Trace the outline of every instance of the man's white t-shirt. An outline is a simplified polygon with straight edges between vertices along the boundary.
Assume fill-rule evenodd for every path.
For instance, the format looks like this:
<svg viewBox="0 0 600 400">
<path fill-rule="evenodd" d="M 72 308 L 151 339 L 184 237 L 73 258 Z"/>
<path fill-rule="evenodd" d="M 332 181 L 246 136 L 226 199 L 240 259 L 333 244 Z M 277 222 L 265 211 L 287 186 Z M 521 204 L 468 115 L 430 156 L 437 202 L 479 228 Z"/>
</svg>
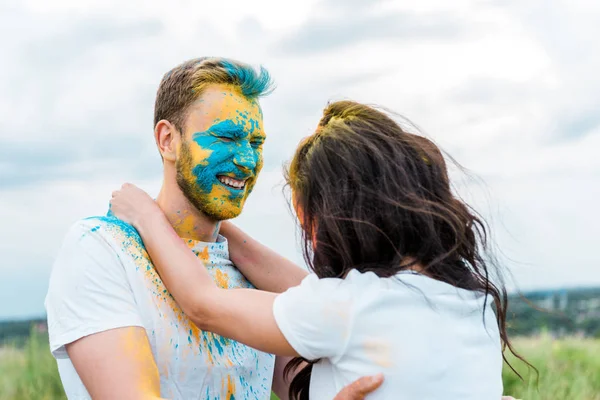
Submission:
<svg viewBox="0 0 600 400">
<path fill-rule="evenodd" d="M 145 328 L 160 375 L 161 396 L 170 399 L 269 399 L 274 366 L 274 356 L 212 333 L 201 331 L 188 319 L 166 289 L 151 262 L 136 231 L 130 226 L 117 219 L 109 217 L 94 217 L 77 222 L 69 231 L 53 267 L 46 302 L 51 351 L 56 358 L 62 382 L 69 399 L 90 399 L 89 395 L 65 351 L 65 345 L 88 335 L 116 328 L 136 326 Z M 248 288 L 252 286 L 229 260 L 226 238 L 220 237 L 216 243 L 205 243 L 186 240 L 189 246 L 203 261 L 218 285 L 225 288 Z"/>
<path fill-rule="evenodd" d="M 275 319 L 283 334 L 293 348 L 303 357 L 309 360 L 320 360 L 313 366 L 310 387 L 310 399 L 331 399 L 346 385 L 363 376 L 382 372 L 385 379 L 381 388 L 369 395 L 369 399 L 423 400 L 498 400 L 502 394 L 502 354 L 498 328 L 492 308 L 492 298 L 456 287 L 415 273 L 401 273 L 391 278 L 379 278 L 373 272 L 363 273 L 353 270 L 343 279 L 319 279 L 313 274 L 306 277 L 301 284 L 277 296 L 273 308 Z"/>
</svg>

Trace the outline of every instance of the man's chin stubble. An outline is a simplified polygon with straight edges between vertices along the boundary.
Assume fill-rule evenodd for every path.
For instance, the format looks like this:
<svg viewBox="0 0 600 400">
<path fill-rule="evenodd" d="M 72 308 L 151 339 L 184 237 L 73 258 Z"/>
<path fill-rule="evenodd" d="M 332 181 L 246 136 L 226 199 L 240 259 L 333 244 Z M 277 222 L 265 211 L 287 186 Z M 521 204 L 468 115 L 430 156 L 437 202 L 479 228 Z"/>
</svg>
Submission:
<svg viewBox="0 0 600 400">
<path fill-rule="evenodd" d="M 193 207 L 208 218 L 215 222 L 223 221 L 237 217 L 241 212 L 241 206 L 239 212 L 235 213 L 231 215 L 225 215 L 216 207 L 203 200 L 194 194 L 195 192 L 186 181 L 180 183 L 178 179 L 178 184 L 183 194 Z"/>
</svg>

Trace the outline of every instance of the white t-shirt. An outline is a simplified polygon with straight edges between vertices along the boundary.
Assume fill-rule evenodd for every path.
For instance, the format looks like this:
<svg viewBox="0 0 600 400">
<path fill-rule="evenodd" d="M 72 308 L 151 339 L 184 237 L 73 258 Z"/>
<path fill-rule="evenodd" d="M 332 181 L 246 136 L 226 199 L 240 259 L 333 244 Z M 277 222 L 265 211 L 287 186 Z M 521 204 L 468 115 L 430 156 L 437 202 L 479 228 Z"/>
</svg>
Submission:
<svg viewBox="0 0 600 400">
<path fill-rule="evenodd" d="M 274 356 L 212 333 L 200 331 L 187 317 L 169 294 L 153 266 L 136 231 L 130 226 L 112 217 L 94 217 L 77 222 L 70 230 L 53 267 L 46 302 L 51 350 L 57 361 L 62 382 L 69 399 L 90 399 L 65 350 L 65 345 L 85 336 L 115 328 L 137 326 L 145 328 L 160 375 L 161 396 L 171 399 L 269 399 L 274 366 Z M 205 243 L 188 240 L 188 245 L 204 262 L 218 285 L 227 288 L 253 287 L 230 262 L 227 241 L 222 236 L 217 243 Z"/>
<path fill-rule="evenodd" d="M 502 354 L 498 328 L 492 308 L 492 298 L 488 296 L 484 318 L 483 313 L 485 296 L 457 288 L 445 283 L 414 273 L 402 273 L 390 278 L 380 278 L 371 272 L 362 274 L 353 269 L 345 279 L 319 279 L 313 274 L 306 277 L 301 284 L 279 295 L 274 302 L 273 311 L 277 324 L 292 347 L 303 357 L 310 360 L 321 359 L 313 367 L 310 386 L 310 399 L 331 399 L 346 385 L 362 376 L 383 373 L 385 379 L 382 387 L 370 395 L 368 399 L 425 400 L 498 400 L 502 394 Z"/>
</svg>

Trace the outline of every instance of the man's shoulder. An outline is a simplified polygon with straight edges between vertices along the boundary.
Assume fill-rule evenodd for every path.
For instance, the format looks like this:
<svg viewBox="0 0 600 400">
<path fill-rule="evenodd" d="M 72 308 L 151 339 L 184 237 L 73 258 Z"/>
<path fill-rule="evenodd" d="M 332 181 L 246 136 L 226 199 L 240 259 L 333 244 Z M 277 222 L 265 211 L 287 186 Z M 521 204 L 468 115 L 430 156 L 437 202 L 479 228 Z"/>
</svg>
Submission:
<svg viewBox="0 0 600 400">
<path fill-rule="evenodd" d="M 81 219 L 72 224 L 63 241 L 62 245 L 53 262 L 52 275 L 64 279 L 66 275 L 84 275 L 98 279 L 108 275 L 116 275 L 116 271 L 127 270 L 134 267 L 139 268 L 138 264 L 149 261 L 149 257 L 136 230 L 130 225 L 116 218 L 109 216 L 94 216 Z"/>
<path fill-rule="evenodd" d="M 113 216 L 93 216 L 80 219 L 73 224 L 70 229 L 68 235 L 79 234 L 81 238 L 89 236 L 92 237 L 102 237 L 120 239 L 130 239 L 134 241 L 140 241 L 141 239 L 136 229 L 131 225 Z"/>
<path fill-rule="evenodd" d="M 99 245 L 109 247 L 116 251 L 134 247 L 143 247 L 141 239 L 135 228 L 131 225 L 113 216 L 94 216 L 83 218 L 72 224 L 67 234 L 63 243 L 63 247 L 87 247 L 91 246 L 96 247 Z"/>
</svg>

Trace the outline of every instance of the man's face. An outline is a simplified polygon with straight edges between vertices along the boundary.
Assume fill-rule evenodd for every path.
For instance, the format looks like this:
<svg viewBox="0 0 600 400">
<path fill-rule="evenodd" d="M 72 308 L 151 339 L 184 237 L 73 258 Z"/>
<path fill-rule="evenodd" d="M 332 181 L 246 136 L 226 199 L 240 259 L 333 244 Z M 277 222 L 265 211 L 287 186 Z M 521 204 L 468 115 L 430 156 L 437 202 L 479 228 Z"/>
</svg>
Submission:
<svg viewBox="0 0 600 400">
<path fill-rule="evenodd" d="M 182 141 L 178 149 L 176 166 L 177 170 L 177 182 L 184 194 L 195 207 L 215 220 L 223 220 L 233 218 L 240 214 L 246 199 L 253 188 L 263 164 L 262 147 L 265 139 L 261 109 L 257 101 L 248 99 L 232 87 L 223 85 L 214 85 L 207 88 L 199 99 L 191 106 L 185 125 Z"/>
</svg>

